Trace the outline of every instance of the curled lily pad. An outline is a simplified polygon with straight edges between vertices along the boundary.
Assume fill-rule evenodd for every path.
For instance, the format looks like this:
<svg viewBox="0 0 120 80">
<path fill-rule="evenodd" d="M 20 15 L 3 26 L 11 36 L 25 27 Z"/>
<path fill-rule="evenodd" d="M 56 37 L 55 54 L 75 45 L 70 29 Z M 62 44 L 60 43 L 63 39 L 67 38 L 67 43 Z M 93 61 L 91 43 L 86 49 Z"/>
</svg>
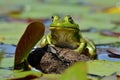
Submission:
<svg viewBox="0 0 120 80">
<path fill-rule="evenodd" d="M 32 23 L 28 25 L 25 31 L 19 41 L 16 48 L 15 55 L 14 66 L 14 70 L 26 69 L 30 69 L 28 67 L 27 58 L 30 52 L 39 40 L 43 37 L 45 28 L 43 23 L 39 22 L 32 22 Z"/>
</svg>

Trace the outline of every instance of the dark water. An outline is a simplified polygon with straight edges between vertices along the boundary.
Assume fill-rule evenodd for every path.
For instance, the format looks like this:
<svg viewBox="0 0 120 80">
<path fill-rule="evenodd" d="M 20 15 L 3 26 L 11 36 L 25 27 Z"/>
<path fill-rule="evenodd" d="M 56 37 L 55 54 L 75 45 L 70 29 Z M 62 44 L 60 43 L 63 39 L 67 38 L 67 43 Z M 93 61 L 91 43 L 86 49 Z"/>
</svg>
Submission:
<svg viewBox="0 0 120 80">
<path fill-rule="evenodd" d="M 100 46 L 96 46 L 97 48 L 97 55 L 98 53 L 97 59 L 100 60 L 105 60 L 116 61 L 120 61 L 120 58 L 112 58 L 107 55 L 109 54 L 111 54 L 106 51 L 108 48 L 114 48 L 112 47 L 114 46 L 104 45 L 106 46 L 100 45 Z M 16 49 L 16 45 L 10 44 L 8 44 L 0 43 L 0 52 L 3 51 L 4 53 L 4 57 L 13 57 Z M 120 50 L 120 47 L 114 47 L 116 50 Z"/>
<path fill-rule="evenodd" d="M 104 46 L 100 45 L 102 46 L 97 46 L 97 55 L 98 53 L 97 59 L 99 60 L 103 60 L 116 61 L 120 61 L 120 58 L 114 58 L 107 56 L 111 53 L 107 52 L 108 47 L 109 48 L 112 48 L 117 50 L 120 51 L 120 45 L 119 47 L 117 46 L 118 47 L 107 45 Z"/>
</svg>

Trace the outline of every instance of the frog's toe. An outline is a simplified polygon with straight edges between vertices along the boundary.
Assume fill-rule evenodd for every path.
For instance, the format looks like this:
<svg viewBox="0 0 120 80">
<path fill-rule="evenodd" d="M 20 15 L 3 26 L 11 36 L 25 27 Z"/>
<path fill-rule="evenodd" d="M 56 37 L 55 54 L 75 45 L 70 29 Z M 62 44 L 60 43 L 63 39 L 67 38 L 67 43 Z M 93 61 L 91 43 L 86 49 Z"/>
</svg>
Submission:
<svg viewBox="0 0 120 80">
<path fill-rule="evenodd" d="M 81 54 L 83 52 L 79 49 L 74 49 L 75 52 L 77 52 Z"/>
<path fill-rule="evenodd" d="M 89 48 L 89 54 L 91 58 L 97 57 L 96 56 L 96 49 Z"/>
</svg>

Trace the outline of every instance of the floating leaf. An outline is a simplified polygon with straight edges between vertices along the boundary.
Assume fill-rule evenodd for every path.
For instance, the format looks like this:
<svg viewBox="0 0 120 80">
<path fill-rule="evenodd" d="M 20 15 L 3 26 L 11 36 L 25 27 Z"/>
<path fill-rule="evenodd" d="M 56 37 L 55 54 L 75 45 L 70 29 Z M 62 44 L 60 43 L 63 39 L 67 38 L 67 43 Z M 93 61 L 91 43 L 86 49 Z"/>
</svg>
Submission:
<svg viewBox="0 0 120 80">
<path fill-rule="evenodd" d="M 21 38 L 19 42 L 18 43 L 15 54 L 14 69 L 20 69 L 25 68 L 23 69 L 27 68 L 27 61 L 26 63 L 27 57 L 32 49 L 41 38 L 43 37 L 45 29 L 44 24 L 40 22 L 31 22 L 33 23 L 29 24 Z"/>
<path fill-rule="evenodd" d="M 40 80 L 59 80 L 59 79 L 61 76 L 61 74 L 43 74 L 40 78 Z"/>
<path fill-rule="evenodd" d="M 9 78 L 8 80 L 27 80 L 25 79 L 30 80 L 35 79 L 41 77 L 42 73 L 41 72 L 33 71 L 25 71 L 23 72 L 15 72 L 11 75 L 13 75 L 13 78 Z"/>
<path fill-rule="evenodd" d="M 109 54 L 110 57 L 119 58 L 120 58 L 120 51 L 117 50 L 112 48 L 107 49 L 107 51 L 112 54 Z"/>
<path fill-rule="evenodd" d="M 91 61 L 88 61 L 87 64 L 88 69 L 88 73 L 90 73 L 102 76 L 108 76 L 115 72 L 118 74 L 116 75 L 120 75 L 120 69 L 119 65 L 120 67 L 120 62 L 116 62 L 101 60 L 95 60 Z"/>
<path fill-rule="evenodd" d="M 116 73 L 111 74 L 113 75 L 103 77 L 101 80 L 117 80 L 117 76 Z"/>
<path fill-rule="evenodd" d="M 13 73 L 12 70 L 8 70 L 10 69 L 8 68 L 13 66 L 14 59 L 12 58 L 3 58 L 1 62 L 1 63 L 0 67 L 1 65 L 2 69 L 0 69 L 0 80 L 6 80 L 6 79 L 11 77 Z"/>
<path fill-rule="evenodd" d="M 66 70 L 62 75 L 59 80 L 87 80 L 87 67 L 85 62 L 80 62 L 76 63 Z"/>
<path fill-rule="evenodd" d="M 100 34 L 107 36 L 120 37 L 120 33 L 108 31 L 109 30 L 104 30 L 106 31 L 101 31 Z"/>
</svg>

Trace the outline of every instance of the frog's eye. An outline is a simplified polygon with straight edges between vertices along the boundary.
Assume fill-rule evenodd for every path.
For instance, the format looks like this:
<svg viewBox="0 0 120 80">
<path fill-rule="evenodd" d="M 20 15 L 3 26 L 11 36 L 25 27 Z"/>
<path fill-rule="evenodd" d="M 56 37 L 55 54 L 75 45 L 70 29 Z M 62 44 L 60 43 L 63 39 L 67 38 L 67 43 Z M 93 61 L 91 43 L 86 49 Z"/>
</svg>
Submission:
<svg viewBox="0 0 120 80">
<path fill-rule="evenodd" d="M 53 21 L 57 21 L 59 18 L 59 16 L 52 16 L 51 18 L 53 23 Z"/>
<path fill-rule="evenodd" d="M 51 18 L 53 23 L 54 17 L 53 15 Z"/>
<path fill-rule="evenodd" d="M 53 19 L 55 17 L 53 16 L 50 18 Z"/>
<path fill-rule="evenodd" d="M 70 18 L 69 16 L 68 21 L 73 24 L 74 22 L 71 16 Z"/>
</svg>

